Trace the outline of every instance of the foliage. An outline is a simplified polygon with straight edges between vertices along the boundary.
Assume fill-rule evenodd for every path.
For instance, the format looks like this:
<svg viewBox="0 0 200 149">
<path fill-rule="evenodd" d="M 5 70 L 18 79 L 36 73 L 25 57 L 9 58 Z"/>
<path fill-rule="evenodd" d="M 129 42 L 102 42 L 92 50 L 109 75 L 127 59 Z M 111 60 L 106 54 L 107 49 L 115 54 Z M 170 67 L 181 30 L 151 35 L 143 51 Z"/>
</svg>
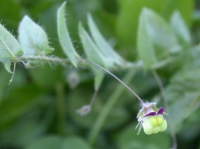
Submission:
<svg viewBox="0 0 200 149">
<path fill-rule="evenodd" d="M 135 129 L 136 119 L 136 114 L 139 109 L 138 101 L 126 89 L 93 63 L 97 64 L 116 74 L 146 101 L 156 101 L 159 105 L 164 106 L 160 91 L 156 81 L 152 76 L 152 71 L 157 71 L 164 85 L 167 100 L 169 107 L 169 116 L 177 138 L 178 148 L 200 148 L 199 136 L 200 128 L 199 118 L 200 108 L 200 68 L 200 47 L 196 43 L 199 39 L 198 16 L 193 21 L 191 16 L 194 12 L 194 1 L 190 0 L 166 0 L 162 2 L 155 0 L 148 2 L 144 0 L 139 1 L 117 0 L 70 0 L 66 2 L 62 0 L 38 0 L 34 1 L 24 0 L 0 0 L 1 4 L 0 9 L 1 22 L 0 27 L 0 61 L 3 65 L 0 72 L 0 148 L 7 148 L 12 149 L 23 148 L 27 149 L 42 148 L 62 149 L 69 148 L 76 149 L 105 148 L 126 149 L 145 148 L 149 149 L 162 148 L 169 148 L 173 145 L 170 130 L 155 135 L 147 136 L 143 133 L 138 136 Z M 81 118 L 75 111 L 82 106 L 88 103 L 91 97 L 93 90 L 99 91 L 90 113 Z M 12 75 L 14 76 L 11 84 L 7 85 Z M 94 89 L 92 84 L 94 79 Z"/>
</svg>

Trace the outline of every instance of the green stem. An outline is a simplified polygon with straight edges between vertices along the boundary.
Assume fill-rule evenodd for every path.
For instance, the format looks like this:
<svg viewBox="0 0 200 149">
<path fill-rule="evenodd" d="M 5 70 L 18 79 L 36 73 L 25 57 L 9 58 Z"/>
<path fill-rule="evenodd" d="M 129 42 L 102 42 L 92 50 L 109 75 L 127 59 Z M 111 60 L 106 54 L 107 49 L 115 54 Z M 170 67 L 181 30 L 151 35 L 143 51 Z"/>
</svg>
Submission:
<svg viewBox="0 0 200 149">
<path fill-rule="evenodd" d="M 65 66 L 70 66 L 72 65 L 69 59 L 49 56 L 20 56 L 22 57 L 17 57 L 17 61 L 14 62 L 25 62 L 23 61 L 32 62 L 39 62 L 48 63 L 57 64 Z M 143 66 L 143 65 L 140 61 L 136 63 L 134 63 L 128 62 L 123 65 L 123 69 L 132 68 L 142 68 Z M 81 67 L 88 68 L 90 67 L 90 63 L 89 65 L 87 61 L 81 59 L 77 59 L 78 63 L 77 65 Z"/>
<path fill-rule="evenodd" d="M 57 129 L 58 133 L 62 136 L 63 135 L 65 135 L 66 129 L 65 130 L 66 126 L 66 109 L 65 104 L 66 106 L 64 99 L 64 87 L 63 83 L 59 82 L 56 85 L 56 91 L 57 107 L 57 115 L 58 119 L 57 124 Z"/>
<path fill-rule="evenodd" d="M 174 129 L 171 118 L 168 104 L 166 96 L 164 87 L 160 78 L 156 71 L 157 70 L 152 70 L 152 74 L 153 74 L 156 81 L 157 82 L 161 92 L 161 94 L 163 98 L 164 103 L 166 110 L 166 111 L 169 115 L 168 116 L 168 120 L 170 128 L 172 138 L 173 144 L 173 145 L 172 149 L 177 149 L 177 141 Z"/>
<path fill-rule="evenodd" d="M 89 136 L 89 142 L 92 146 L 94 144 L 101 129 L 109 114 L 112 109 L 119 98 L 120 96 L 126 88 L 120 84 L 118 84 L 116 89 L 113 93 L 109 98 L 107 102 L 103 108 L 96 121 L 92 128 L 90 133 Z M 127 84 L 130 82 L 135 74 L 135 70 L 132 70 L 128 72 L 124 78 L 123 81 L 124 82 Z"/>
</svg>

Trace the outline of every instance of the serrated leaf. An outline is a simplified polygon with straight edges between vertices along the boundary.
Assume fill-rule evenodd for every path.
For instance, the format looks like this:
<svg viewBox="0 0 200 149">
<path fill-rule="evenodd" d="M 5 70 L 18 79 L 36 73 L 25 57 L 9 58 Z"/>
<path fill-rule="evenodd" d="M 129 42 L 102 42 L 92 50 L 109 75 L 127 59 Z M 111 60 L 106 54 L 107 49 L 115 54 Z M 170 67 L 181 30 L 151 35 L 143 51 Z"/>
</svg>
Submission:
<svg viewBox="0 0 200 149">
<path fill-rule="evenodd" d="M 190 34 L 188 29 L 179 11 L 176 11 L 172 14 L 171 19 L 171 26 L 173 30 L 179 39 L 180 41 L 180 43 L 188 45 L 192 42 L 191 41 Z"/>
<path fill-rule="evenodd" d="M 105 64 L 109 66 L 107 67 L 114 67 L 115 64 L 123 66 L 125 61 L 120 57 L 108 43 L 101 34 L 92 18 L 92 17 L 89 13 L 88 16 L 88 23 L 90 31 L 91 34 L 98 48 L 102 55 L 106 58 L 108 62 Z"/>
<path fill-rule="evenodd" d="M 24 16 L 24 17 L 20 23 L 18 31 L 19 33 L 19 41 L 21 45 L 24 52 L 24 55 L 30 56 L 31 55 L 43 55 L 50 54 L 54 49 L 49 46 L 48 38 L 47 35 L 43 29 L 29 18 L 28 16 Z"/>
<path fill-rule="evenodd" d="M 102 54 L 98 51 L 98 49 L 88 34 L 82 26 L 83 25 L 79 24 L 79 36 L 80 36 L 83 47 L 89 61 L 90 61 L 94 63 L 95 63 L 104 67 L 105 66 L 104 61 Z M 95 75 L 95 89 L 98 89 L 102 81 L 104 76 L 104 72 L 98 68 L 94 66 L 91 66 L 92 69 Z"/>
<path fill-rule="evenodd" d="M 71 40 L 69 34 L 68 30 L 66 26 L 65 7 L 66 2 L 64 2 L 60 7 L 57 12 L 57 29 L 58 33 L 59 41 L 64 52 L 69 58 L 72 63 L 76 68 L 77 66 L 77 62 L 76 58 L 79 58 L 79 56 L 75 50 Z"/>
<path fill-rule="evenodd" d="M 5 64 L 4 65 L 7 71 L 10 72 L 11 72 L 10 69 L 11 62 L 14 61 L 16 56 L 19 56 L 23 54 L 23 51 L 22 51 L 20 46 L 18 42 L 10 32 L 8 32 L 0 23 L 0 61 Z"/>
<path fill-rule="evenodd" d="M 178 41 L 172 29 L 171 28 L 169 23 L 160 16 L 160 15 L 149 9 L 145 8 L 144 10 L 146 13 L 146 24 L 145 22 L 148 32 L 149 36 L 151 39 L 155 49 L 156 55 L 158 59 L 164 57 L 162 56 L 167 56 L 171 53 L 172 53 L 176 52 L 180 50 L 180 45 L 179 47 Z"/>
<path fill-rule="evenodd" d="M 137 36 L 137 47 L 139 58 L 139 59 L 143 61 L 144 64 L 147 69 L 153 64 L 157 62 L 156 57 L 152 42 L 152 41 L 149 35 L 146 24 L 147 22 L 147 16 L 148 11 L 145 7 L 145 9 L 143 9 L 141 14 L 139 18 L 139 26 Z"/>
</svg>

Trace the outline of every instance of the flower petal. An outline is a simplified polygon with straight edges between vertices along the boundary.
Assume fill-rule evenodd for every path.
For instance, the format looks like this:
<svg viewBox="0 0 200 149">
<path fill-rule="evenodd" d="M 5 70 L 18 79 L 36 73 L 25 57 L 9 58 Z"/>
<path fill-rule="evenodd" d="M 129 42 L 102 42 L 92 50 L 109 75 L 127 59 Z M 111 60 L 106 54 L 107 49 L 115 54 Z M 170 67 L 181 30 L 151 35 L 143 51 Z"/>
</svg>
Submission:
<svg viewBox="0 0 200 149">
<path fill-rule="evenodd" d="M 151 116 L 155 116 L 156 114 L 156 112 L 151 112 L 147 114 L 143 117 Z"/>
<path fill-rule="evenodd" d="M 157 118 L 157 122 L 160 127 L 162 125 L 164 120 L 162 116 L 158 116 Z"/>
<path fill-rule="evenodd" d="M 161 129 L 159 126 L 155 126 L 157 127 L 154 127 L 152 133 L 154 134 L 158 133 Z"/>
<path fill-rule="evenodd" d="M 164 120 L 161 126 L 161 128 L 160 132 L 162 132 L 166 130 L 167 128 L 167 124 L 166 120 Z"/>
<path fill-rule="evenodd" d="M 141 121 L 143 128 L 143 129 L 146 135 L 147 134 L 148 135 L 152 134 L 153 128 L 153 127 L 150 122 L 149 117 L 143 117 Z"/>
<path fill-rule="evenodd" d="M 154 117 L 150 117 L 149 119 L 152 126 L 155 127 L 158 125 L 157 118 L 158 117 L 152 116 Z"/>
<path fill-rule="evenodd" d="M 159 114 L 163 115 L 164 109 L 162 106 L 157 112 L 156 115 L 160 115 Z"/>
</svg>

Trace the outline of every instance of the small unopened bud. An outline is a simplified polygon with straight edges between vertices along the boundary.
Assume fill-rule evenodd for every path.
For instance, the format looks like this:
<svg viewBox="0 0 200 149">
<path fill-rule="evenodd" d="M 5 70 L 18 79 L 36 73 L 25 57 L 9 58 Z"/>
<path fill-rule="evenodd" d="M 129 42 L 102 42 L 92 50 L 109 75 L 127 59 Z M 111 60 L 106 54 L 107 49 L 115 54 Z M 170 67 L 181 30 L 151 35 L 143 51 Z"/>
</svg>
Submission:
<svg viewBox="0 0 200 149">
<path fill-rule="evenodd" d="M 66 80 L 68 83 L 70 88 L 73 89 L 79 84 L 80 80 L 80 78 L 77 72 L 75 71 L 73 71 L 69 73 L 66 79 Z"/>
<path fill-rule="evenodd" d="M 91 106 L 90 105 L 86 105 L 82 107 L 76 111 L 79 115 L 83 116 L 88 114 L 91 110 Z"/>
</svg>

